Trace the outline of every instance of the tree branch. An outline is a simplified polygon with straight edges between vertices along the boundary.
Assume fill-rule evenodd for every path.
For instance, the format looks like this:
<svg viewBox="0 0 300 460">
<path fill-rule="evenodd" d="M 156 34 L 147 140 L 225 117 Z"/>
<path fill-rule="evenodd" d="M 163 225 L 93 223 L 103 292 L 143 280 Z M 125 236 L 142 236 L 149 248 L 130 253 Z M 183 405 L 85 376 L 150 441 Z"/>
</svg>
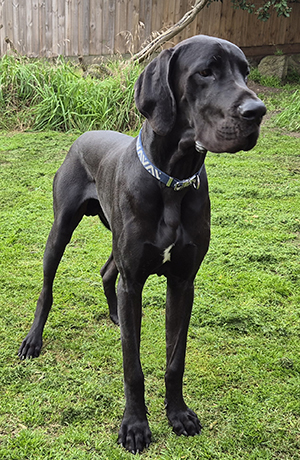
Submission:
<svg viewBox="0 0 300 460">
<path fill-rule="evenodd" d="M 210 0 L 196 0 L 194 5 L 191 10 L 185 13 L 185 14 L 176 24 L 172 26 L 166 31 L 162 33 L 132 57 L 132 60 L 140 63 L 143 61 L 159 48 L 159 47 L 179 33 L 188 25 L 194 20 L 197 15 L 205 6 Z"/>
</svg>

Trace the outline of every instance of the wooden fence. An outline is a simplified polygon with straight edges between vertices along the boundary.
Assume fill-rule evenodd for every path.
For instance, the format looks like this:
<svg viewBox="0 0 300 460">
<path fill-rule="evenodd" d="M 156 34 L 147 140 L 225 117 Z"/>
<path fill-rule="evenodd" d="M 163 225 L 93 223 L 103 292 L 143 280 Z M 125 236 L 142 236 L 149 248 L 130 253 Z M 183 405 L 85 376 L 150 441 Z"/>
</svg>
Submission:
<svg viewBox="0 0 300 460">
<path fill-rule="evenodd" d="M 73 56 L 92 56 L 133 53 L 138 51 L 147 38 L 156 32 L 177 22 L 191 6 L 193 0 L 0 0 L 0 56 L 10 51 L 12 42 L 18 53 L 33 57 L 53 57 L 58 55 Z M 167 46 L 172 45 L 185 38 L 200 33 L 212 35 L 227 39 L 248 50 L 250 54 L 266 54 L 267 49 L 281 48 L 290 52 L 300 52 L 300 3 L 293 4 L 293 12 L 290 18 L 278 18 L 273 14 L 268 22 L 260 22 L 256 16 L 240 10 L 233 10 L 230 0 L 225 0 L 222 2 L 215 2 L 200 12 L 196 20 L 189 26 Z"/>
</svg>

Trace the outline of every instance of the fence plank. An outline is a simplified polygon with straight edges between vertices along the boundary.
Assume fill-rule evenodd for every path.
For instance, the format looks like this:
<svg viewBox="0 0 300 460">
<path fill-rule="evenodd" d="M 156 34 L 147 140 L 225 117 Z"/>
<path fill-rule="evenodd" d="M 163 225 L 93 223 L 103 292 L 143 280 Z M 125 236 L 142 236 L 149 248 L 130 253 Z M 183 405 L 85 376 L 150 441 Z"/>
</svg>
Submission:
<svg viewBox="0 0 300 460">
<path fill-rule="evenodd" d="M 109 11 L 108 12 L 108 41 L 107 45 L 109 50 L 109 54 L 114 54 L 115 44 L 115 8 L 116 10 L 115 0 L 109 0 L 108 7 Z"/>
<path fill-rule="evenodd" d="M 26 2 L 22 1 L 20 1 L 19 6 L 19 47 L 21 54 L 25 54 L 26 52 L 27 37 L 26 36 Z"/>
<path fill-rule="evenodd" d="M 52 20 L 52 53 L 50 50 L 49 54 L 53 56 L 57 56 L 59 54 L 58 31 L 58 9 L 57 0 L 52 0 L 52 8 L 51 12 Z"/>
<path fill-rule="evenodd" d="M 31 8 L 27 8 L 26 11 L 26 18 L 24 19 L 25 23 L 26 37 L 26 41 L 24 44 L 24 48 L 23 52 L 25 55 L 26 51 L 26 47 L 28 56 L 32 56 L 33 44 L 33 9 L 32 0 L 28 0 L 31 6 Z"/>
<path fill-rule="evenodd" d="M 70 20 L 71 24 L 70 26 L 71 36 L 70 38 L 71 42 L 71 56 L 77 56 L 80 54 L 79 47 L 79 15 L 78 0 L 74 0 L 72 1 L 71 14 Z"/>
<path fill-rule="evenodd" d="M 9 39 L 13 41 L 14 37 L 13 36 L 13 17 L 12 2 L 8 1 L 6 1 L 3 6 L 4 6 L 3 12 L 4 18 L 4 36 L 9 38 Z M 4 48 L 8 51 L 10 50 L 10 46 L 5 42 L 4 44 Z"/>
<path fill-rule="evenodd" d="M 65 10 L 66 7 L 65 0 L 58 0 L 57 9 L 57 43 L 58 49 L 57 47 L 57 52 L 60 56 L 65 54 Z"/>
<path fill-rule="evenodd" d="M 28 27 L 29 31 L 28 29 L 29 36 L 31 40 L 31 44 L 27 44 L 27 54 L 30 56 L 34 57 L 38 57 L 40 54 L 39 31 L 39 5 L 38 0 L 31 0 L 31 17 L 28 21 L 32 21 Z"/>
<path fill-rule="evenodd" d="M 163 2 L 160 0 L 153 0 L 152 5 L 152 32 L 156 32 L 160 31 L 163 26 L 164 28 L 163 19 Z"/>
<path fill-rule="evenodd" d="M 64 41 L 65 39 L 64 46 L 64 52 L 65 56 L 71 56 L 71 0 L 66 0 L 65 5 L 65 16 Z"/>
<path fill-rule="evenodd" d="M 134 51 L 140 47 L 140 34 L 139 15 L 139 0 L 133 0 L 133 8 L 132 12 L 133 20 L 133 47 Z"/>
<path fill-rule="evenodd" d="M 19 31 L 20 27 L 19 20 L 19 2 L 14 2 L 16 3 L 12 3 L 12 27 L 13 35 L 12 40 L 14 44 L 14 46 L 18 49 L 20 49 L 19 42 Z"/>
<path fill-rule="evenodd" d="M 39 40 L 39 55 L 41 56 L 45 56 L 47 51 L 46 44 L 46 34 L 48 21 L 46 15 L 46 6 L 45 1 L 40 0 L 39 2 L 39 6 L 38 10 L 39 14 L 38 22 Z"/>
<path fill-rule="evenodd" d="M 79 45 L 80 53 L 85 56 L 91 54 L 89 53 L 90 39 L 90 2 L 85 0 L 81 0 L 79 3 Z"/>
<path fill-rule="evenodd" d="M 121 54 L 126 52 L 126 41 L 128 40 L 128 36 L 126 20 L 127 11 L 126 4 L 125 0 L 117 0 L 116 4 L 115 19 L 115 31 L 116 29 L 115 38 L 115 52 Z"/>
<path fill-rule="evenodd" d="M 152 6 L 152 0 L 143 0 L 145 1 L 140 1 L 140 5 L 143 5 L 143 9 L 140 13 L 140 20 L 143 25 L 144 26 L 140 28 L 140 46 L 145 42 L 150 35 L 152 31 L 152 18 L 151 14 Z"/>
<path fill-rule="evenodd" d="M 103 6 L 102 28 L 102 34 L 103 38 L 102 47 L 102 53 L 105 54 L 109 54 L 108 43 L 108 11 L 109 13 L 108 4 L 109 0 L 102 0 Z"/>
<path fill-rule="evenodd" d="M 45 14 L 43 20 L 45 27 L 45 53 L 46 57 L 51 57 L 51 53 L 53 49 L 53 43 L 52 39 L 53 35 L 52 6 L 52 0 L 45 0 L 45 9 L 44 7 Z"/>
<path fill-rule="evenodd" d="M 91 0 L 90 9 L 90 53 L 88 54 L 95 55 L 101 55 L 102 53 L 102 3 L 97 0 Z"/>
</svg>

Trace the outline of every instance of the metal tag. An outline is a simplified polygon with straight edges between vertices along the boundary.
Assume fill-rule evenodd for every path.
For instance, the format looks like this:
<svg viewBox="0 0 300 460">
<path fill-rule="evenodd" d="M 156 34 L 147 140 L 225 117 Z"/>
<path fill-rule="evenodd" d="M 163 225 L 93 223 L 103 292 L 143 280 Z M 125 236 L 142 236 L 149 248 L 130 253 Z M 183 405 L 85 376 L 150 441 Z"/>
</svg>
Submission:
<svg viewBox="0 0 300 460">
<path fill-rule="evenodd" d="M 192 184 L 195 189 L 197 190 L 201 187 L 200 186 L 201 183 L 200 178 L 198 174 L 195 178 L 196 179 L 192 182 L 194 183 Z"/>
</svg>

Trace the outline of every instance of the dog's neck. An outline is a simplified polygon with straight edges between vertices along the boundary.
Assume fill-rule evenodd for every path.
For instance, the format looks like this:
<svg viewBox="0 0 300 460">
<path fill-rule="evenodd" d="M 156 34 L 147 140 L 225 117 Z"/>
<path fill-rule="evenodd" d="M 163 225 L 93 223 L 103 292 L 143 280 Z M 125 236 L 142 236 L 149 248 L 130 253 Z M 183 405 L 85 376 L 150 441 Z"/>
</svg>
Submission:
<svg viewBox="0 0 300 460">
<path fill-rule="evenodd" d="M 201 152 L 197 151 L 195 146 L 194 133 L 193 129 L 188 127 L 185 129 L 179 128 L 175 126 L 170 133 L 165 136 L 160 136 L 154 132 L 149 122 L 147 121 L 143 124 L 142 140 L 143 146 L 146 153 L 151 162 L 158 168 L 166 173 L 179 179 L 184 179 L 193 175 L 200 169 L 205 159 L 206 151 Z"/>
</svg>

